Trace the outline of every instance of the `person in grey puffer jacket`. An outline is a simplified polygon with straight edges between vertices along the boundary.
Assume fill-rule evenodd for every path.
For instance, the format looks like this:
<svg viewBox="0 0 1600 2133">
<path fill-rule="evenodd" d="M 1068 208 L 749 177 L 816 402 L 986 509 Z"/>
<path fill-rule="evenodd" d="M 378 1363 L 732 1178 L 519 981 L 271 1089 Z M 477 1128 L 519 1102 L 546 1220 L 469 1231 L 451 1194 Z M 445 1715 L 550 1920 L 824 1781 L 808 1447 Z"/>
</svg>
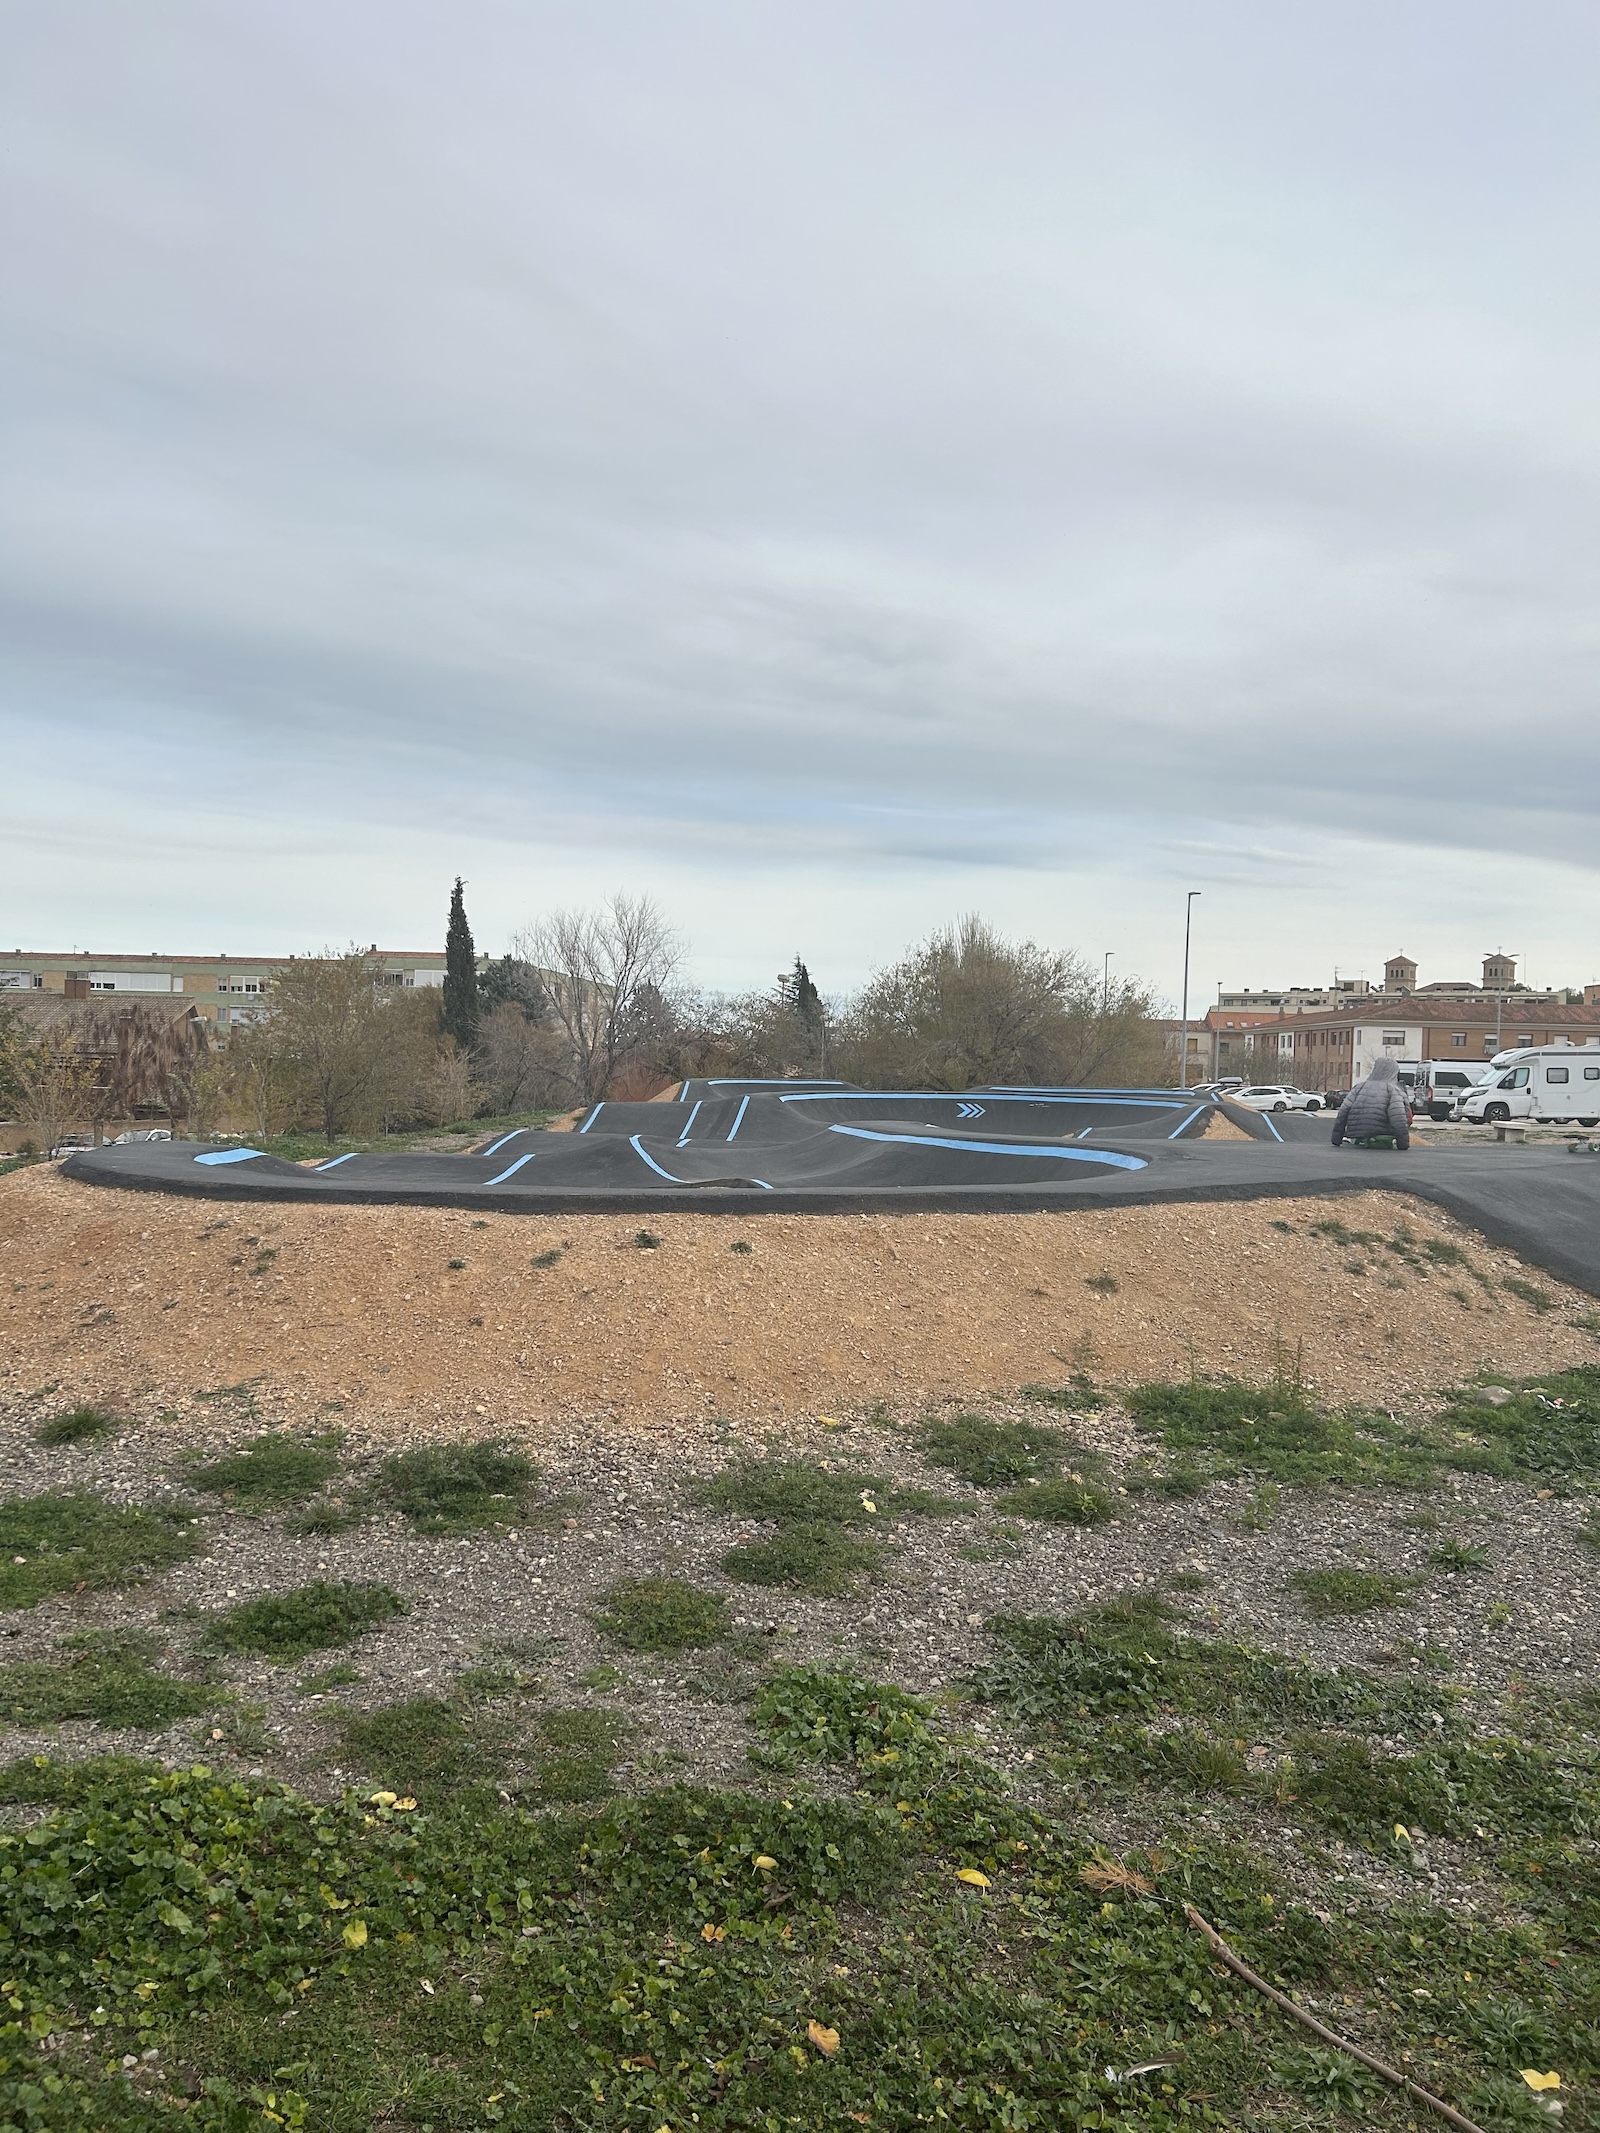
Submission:
<svg viewBox="0 0 1600 2133">
<path fill-rule="evenodd" d="M 1351 1090 L 1340 1106 L 1332 1130 L 1332 1145 L 1340 1146 L 1346 1138 L 1356 1141 L 1379 1135 L 1392 1135 L 1398 1151 L 1409 1148 L 1410 1116 L 1403 1088 L 1399 1084 L 1395 1060 L 1386 1056 L 1378 1058 L 1367 1078 Z"/>
</svg>

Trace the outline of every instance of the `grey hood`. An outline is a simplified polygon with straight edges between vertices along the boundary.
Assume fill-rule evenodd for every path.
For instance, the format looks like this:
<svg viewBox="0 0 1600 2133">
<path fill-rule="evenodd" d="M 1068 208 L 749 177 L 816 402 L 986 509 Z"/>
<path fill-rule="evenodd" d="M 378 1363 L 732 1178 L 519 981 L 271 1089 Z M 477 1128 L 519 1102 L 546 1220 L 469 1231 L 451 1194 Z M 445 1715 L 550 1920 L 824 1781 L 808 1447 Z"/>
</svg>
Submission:
<svg viewBox="0 0 1600 2133">
<path fill-rule="evenodd" d="M 1398 1073 L 1397 1064 L 1392 1057 L 1385 1055 L 1378 1058 L 1374 1063 L 1367 1078 L 1374 1083 L 1382 1083 L 1396 1080 Z"/>
</svg>

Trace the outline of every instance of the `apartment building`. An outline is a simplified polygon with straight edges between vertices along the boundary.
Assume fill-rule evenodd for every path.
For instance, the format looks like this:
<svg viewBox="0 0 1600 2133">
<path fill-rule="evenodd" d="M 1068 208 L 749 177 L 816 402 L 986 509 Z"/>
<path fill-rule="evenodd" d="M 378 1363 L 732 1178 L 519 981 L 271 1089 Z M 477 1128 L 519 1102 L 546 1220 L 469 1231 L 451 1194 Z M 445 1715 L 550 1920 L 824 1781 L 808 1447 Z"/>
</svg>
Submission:
<svg viewBox="0 0 1600 2133">
<path fill-rule="evenodd" d="M 243 956 L 129 955 L 15 950 L 0 953 L 0 999 L 19 993 L 70 999 L 88 999 L 103 996 L 182 999 L 220 1032 L 253 1017 L 268 979 L 297 960 L 293 955 Z M 446 960 L 442 951 L 386 951 L 373 944 L 368 953 L 378 967 L 380 983 L 402 987 L 443 985 Z"/>
</svg>

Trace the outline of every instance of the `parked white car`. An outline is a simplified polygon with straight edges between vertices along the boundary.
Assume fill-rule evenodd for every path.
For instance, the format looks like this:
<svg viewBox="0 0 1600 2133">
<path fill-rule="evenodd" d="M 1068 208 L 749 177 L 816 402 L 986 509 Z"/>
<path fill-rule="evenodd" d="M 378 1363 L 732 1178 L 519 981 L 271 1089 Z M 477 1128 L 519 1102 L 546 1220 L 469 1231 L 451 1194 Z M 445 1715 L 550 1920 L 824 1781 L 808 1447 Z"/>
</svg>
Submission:
<svg viewBox="0 0 1600 2133">
<path fill-rule="evenodd" d="M 116 1146 L 140 1143 L 161 1142 L 169 1142 L 172 1137 L 170 1129 L 132 1129 L 117 1135 L 111 1145 Z"/>
<path fill-rule="evenodd" d="M 1464 1123 L 1493 1125 L 1519 1118 L 1555 1123 L 1575 1123 L 1587 1129 L 1600 1125 L 1600 1051 L 1591 1046 L 1555 1046 L 1532 1048 L 1497 1058 L 1494 1077 L 1459 1100 L 1451 1116 Z"/>
<path fill-rule="evenodd" d="M 1316 1112 L 1324 1109 L 1324 1099 L 1320 1094 L 1304 1091 L 1293 1085 L 1252 1085 L 1235 1091 L 1228 1100 L 1243 1106 L 1265 1112 L 1280 1113 L 1293 1110 Z"/>
</svg>

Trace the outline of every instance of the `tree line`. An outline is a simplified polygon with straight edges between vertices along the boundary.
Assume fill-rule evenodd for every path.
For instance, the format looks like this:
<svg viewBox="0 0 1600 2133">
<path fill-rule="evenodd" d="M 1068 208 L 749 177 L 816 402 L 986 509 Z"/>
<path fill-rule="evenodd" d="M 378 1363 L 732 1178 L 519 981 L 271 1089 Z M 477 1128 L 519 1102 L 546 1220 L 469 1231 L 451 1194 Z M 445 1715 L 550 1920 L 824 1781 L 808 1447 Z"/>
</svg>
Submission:
<svg viewBox="0 0 1600 2133">
<path fill-rule="evenodd" d="M 957 1091 L 986 1084 L 1161 1086 L 1175 1077 L 1151 993 L 1135 980 L 1108 981 L 1080 955 L 1007 939 L 976 915 L 936 931 L 850 997 L 826 997 L 801 956 L 769 988 L 731 997 L 700 992 L 683 977 L 683 941 L 651 898 L 616 895 L 597 909 L 556 911 L 520 932 L 501 958 L 477 957 L 459 880 L 450 901 L 443 989 L 397 987 L 361 949 L 297 959 L 269 981 L 257 1017 L 217 1041 L 138 1006 L 97 1023 L 92 1016 L 26 1038 L 0 1031 L 0 1098 L 40 1125 L 162 1109 L 179 1131 L 210 1132 L 221 1118 L 261 1136 L 298 1128 L 336 1138 L 649 1096 L 688 1076 L 833 1078 L 864 1085 Z"/>
</svg>

